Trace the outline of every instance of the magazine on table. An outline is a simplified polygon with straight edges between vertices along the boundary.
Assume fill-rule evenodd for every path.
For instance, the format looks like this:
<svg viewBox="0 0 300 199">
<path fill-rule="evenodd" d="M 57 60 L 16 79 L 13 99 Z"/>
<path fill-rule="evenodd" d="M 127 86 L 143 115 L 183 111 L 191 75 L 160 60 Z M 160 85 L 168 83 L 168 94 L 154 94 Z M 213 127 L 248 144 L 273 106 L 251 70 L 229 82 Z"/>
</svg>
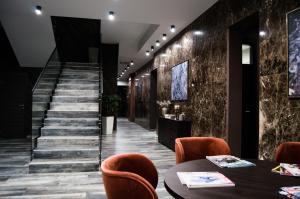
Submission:
<svg viewBox="0 0 300 199">
<path fill-rule="evenodd" d="M 229 179 L 222 174 L 218 172 L 177 172 L 177 175 L 181 183 L 189 188 L 196 188 L 215 187 L 231 187 L 236 185 Z"/>
<path fill-rule="evenodd" d="M 280 163 L 280 165 L 272 169 L 272 172 L 279 173 L 282 175 L 295 176 L 300 177 L 300 165 L 296 164 L 290 164 L 284 163 Z"/>
<path fill-rule="evenodd" d="M 241 160 L 240 158 L 234 156 L 228 155 L 219 155 L 215 156 L 206 156 L 206 160 L 207 159 L 216 165 L 222 168 L 233 168 L 246 167 L 255 166 L 255 164 L 251 162 L 245 160 Z"/>
<path fill-rule="evenodd" d="M 281 187 L 280 192 L 279 190 L 279 194 L 287 196 L 289 198 L 295 199 L 299 199 L 300 197 L 300 186 L 293 186 L 291 187 Z"/>
</svg>

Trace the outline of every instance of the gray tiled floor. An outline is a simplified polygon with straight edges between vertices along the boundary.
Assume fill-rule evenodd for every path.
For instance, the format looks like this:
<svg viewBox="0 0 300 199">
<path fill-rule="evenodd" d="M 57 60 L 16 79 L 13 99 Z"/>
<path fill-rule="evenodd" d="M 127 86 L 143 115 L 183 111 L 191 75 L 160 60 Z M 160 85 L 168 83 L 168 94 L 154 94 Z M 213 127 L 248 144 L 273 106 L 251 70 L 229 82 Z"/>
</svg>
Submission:
<svg viewBox="0 0 300 199">
<path fill-rule="evenodd" d="M 30 159 L 30 146 L 29 141 L 23 140 L 0 140 L 0 199 L 33 199 L 37 198 L 46 199 L 71 199 L 84 198 L 93 199 L 95 198 L 102 199 L 106 198 L 100 172 L 57 173 L 28 174 L 28 163 Z M 145 154 L 153 161 L 159 172 L 159 183 L 156 190 L 160 199 L 171 198 L 165 189 L 163 183 L 163 176 L 165 171 L 175 164 L 175 153 L 158 143 L 157 142 L 157 136 L 155 131 L 148 131 L 133 123 L 128 122 L 127 119 L 118 119 L 118 130 L 112 135 L 107 135 L 103 136 L 103 142 L 102 155 L 103 159 L 113 154 L 132 152 Z"/>
</svg>

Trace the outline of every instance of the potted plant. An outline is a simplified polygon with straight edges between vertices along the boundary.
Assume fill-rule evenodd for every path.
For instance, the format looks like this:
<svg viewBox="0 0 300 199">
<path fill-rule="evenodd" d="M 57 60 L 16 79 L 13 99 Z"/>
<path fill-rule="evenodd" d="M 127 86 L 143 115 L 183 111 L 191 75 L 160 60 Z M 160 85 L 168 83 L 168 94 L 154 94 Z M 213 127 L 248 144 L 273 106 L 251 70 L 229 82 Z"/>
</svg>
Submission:
<svg viewBox="0 0 300 199">
<path fill-rule="evenodd" d="M 115 116 L 116 116 L 118 111 L 119 105 L 120 97 L 116 95 L 104 95 L 102 98 L 102 128 L 103 134 L 112 134 L 113 130 Z"/>
</svg>

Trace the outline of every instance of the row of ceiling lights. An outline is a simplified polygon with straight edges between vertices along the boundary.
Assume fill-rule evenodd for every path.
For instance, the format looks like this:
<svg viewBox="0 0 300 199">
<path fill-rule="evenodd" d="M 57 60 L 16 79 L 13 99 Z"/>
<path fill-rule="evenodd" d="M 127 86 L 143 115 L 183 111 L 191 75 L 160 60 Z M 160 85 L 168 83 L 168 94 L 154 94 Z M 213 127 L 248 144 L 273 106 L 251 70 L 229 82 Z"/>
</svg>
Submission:
<svg viewBox="0 0 300 199">
<path fill-rule="evenodd" d="M 153 44 L 150 48 L 150 51 L 148 49 L 145 54 L 147 55 L 145 56 L 150 56 L 150 52 L 152 52 L 153 52 L 155 47 L 154 46 Z M 176 32 L 176 28 L 175 25 L 171 25 L 170 30 L 171 33 L 175 33 Z M 162 34 L 162 40 L 165 41 L 167 40 L 167 34 L 163 33 L 165 34 Z M 157 47 L 161 46 L 160 45 L 160 41 L 158 40 L 156 40 L 155 45 Z"/>
<path fill-rule="evenodd" d="M 117 80 L 119 80 L 127 71 L 130 67 L 131 66 L 135 65 L 134 64 L 133 60 L 132 62 L 131 60 L 130 64 L 126 65 L 124 69 L 120 75 L 118 76 Z"/>
</svg>

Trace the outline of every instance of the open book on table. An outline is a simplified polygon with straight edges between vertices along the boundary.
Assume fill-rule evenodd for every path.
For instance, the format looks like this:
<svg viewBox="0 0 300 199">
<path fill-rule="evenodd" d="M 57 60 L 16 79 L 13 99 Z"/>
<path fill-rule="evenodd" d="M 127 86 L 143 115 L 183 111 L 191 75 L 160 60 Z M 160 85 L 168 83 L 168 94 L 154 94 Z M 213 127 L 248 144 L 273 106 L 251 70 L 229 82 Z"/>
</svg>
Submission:
<svg viewBox="0 0 300 199">
<path fill-rule="evenodd" d="M 255 166 L 255 164 L 251 162 L 245 160 L 241 160 L 240 158 L 234 156 L 228 155 L 219 155 L 215 156 L 206 156 L 206 160 L 207 159 L 216 165 L 222 168 L 235 168 L 244 167 Z"/>
<path fill-rule="evenodd" d="M 214 187 L 231 187 L 236 185 L 232 182 L 232 181 L 222 174 L 218 172 L 177 172 L 177 176 L 178 176 L 181 183 L 189 188 L 195 188 Z"/>
<path fill-rule="evenodd" d="M 287 196 L 289 198 L 296 199 L 300 198 L 300 186 L 294 186 L 290 187 L 281 187 L 281 190 L 280 188 L 279 194 Z"/>
</svg>

